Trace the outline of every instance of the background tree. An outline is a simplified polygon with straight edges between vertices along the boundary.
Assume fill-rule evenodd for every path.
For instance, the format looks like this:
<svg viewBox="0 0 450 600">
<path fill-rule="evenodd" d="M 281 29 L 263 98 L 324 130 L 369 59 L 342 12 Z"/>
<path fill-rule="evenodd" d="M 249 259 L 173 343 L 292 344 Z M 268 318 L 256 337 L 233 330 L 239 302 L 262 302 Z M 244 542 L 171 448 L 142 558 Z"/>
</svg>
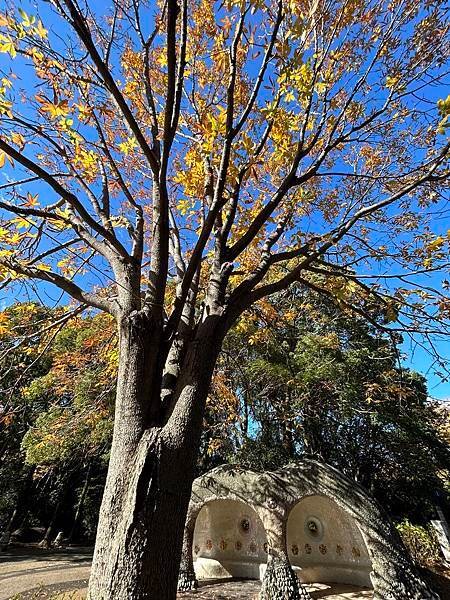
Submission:
<svg viewBox="0 0 450 600">
<path fill-rule="evenodd" d="M 441 202 L 449 146 L 436 130 L 445 131 L 446 103 L 436 106 L 444 77 L 448 27 L 443 6 L 412 0 L 388 2 L 233 0 L 221 3 L 168 0 L 154 5 L 143 0 L 111 1 L 101 14 L 98 6 L 76 0 L 39 2 L 40 15 L 9 7 L 0 18 L 0 51 L 5 54 L 0 100 L 1 122 L 0 159 L 9 180 L 2 186 L 1 266 L 4 282 L 29 280 L 55 286 L 79 303 L 109 313 L 118 324 L 119 356 L 114 432 L 89 589 L 89 598 L 174 598 L 184 522 L 199 444 L 204 408 L 214 367 L 224 336 L 242 312 L 257 301 L 297 281 L 349 304 L 349 298 L 375 296 L 383 305 L 388 320 L 411 332 L 431 336 L 446 330 L 448 303 L 439 283 L 430 289 L 419 276 L 423 271 L 447 266 L 447 237 L 431 228 L 431 216 L 446 207 Z M 361 313 L 360 300 L 352 308 Z"/>
<path fill-rule="evenodd" d="M 227 338 L 218 365 L 220 385 L 214 384 L 206 420 L 206 429 L 210 455 L 218 460 L 221 456 L 256 469 L 276 468 L 306 453 L 333 465 L 362 484 L 376 496 L 396 519 L 407 517 L 422 523 L 433 517 L 437 501 L 448 506 L 446 487 L 450 464 L 450 449 L 442 429 L 448 421 L 448 412 L 428 398 L 424 377 L 400 366 L 399 336 L 388 336 L 362 318 L 342 310 L 329 300 L 300 287 L 278 294 L 243 317 Z M 374 321 L 383 318 L 372 305 L 370 311 Z"/>
<path fill-rule="evenodd" d="M 0 484 L 3 491 L 0 501 L 0 518 L 3 532 L 10 532 L 22 524 L 27 515 L 28 497 L 32 486 L 33 470 L 29 465 L 25 465 L 20 452 L 21 441 L 38 414 L 48 406 L 48 399 L 41 397 L 36 404 L 28 402 L 22 390 L 36 378 L 47 372 L 52 361 L 46 351 L 52 335 L 49 336 L 48 326 L 61 318 L 62 311 L 55 311 L 29 303 L 19 303 L 0 313 L 0 353 L 2 357 L 0 375 L 0 430 L 1 434 L 0 453 Z"/>
<path fill-rule="evenodd" d="M 3 492 L 0 514 L 1 530 L 11 532 L 20 527 L 43 524 L 47 531 L 43 541 L 47 546 L 56 530 L 63 530 L 67 538 L 81 533 L 79 523 L 83 515 L 82 508 L 92 494 L 94 502 L 89 515 L 89 525 L 82 528 L 84 536 L 92 537 L 95 532 L 98 495 L 103 488 L 112 429 L 117 353 L 115 332 L 111 319 L 101 314 L 91 317 L 76 317 L 71 309 L 44 309 L 35 304 L 15 304 L 2 313 L 3 332 L 0 339 L 3 355 L 1 379 L 3 387 L 1 483 Z M 66 326 L 59 331 L 53 326 L 57 320 L 55 311 L 64 325 L 70 319 Z"/>
</svg>

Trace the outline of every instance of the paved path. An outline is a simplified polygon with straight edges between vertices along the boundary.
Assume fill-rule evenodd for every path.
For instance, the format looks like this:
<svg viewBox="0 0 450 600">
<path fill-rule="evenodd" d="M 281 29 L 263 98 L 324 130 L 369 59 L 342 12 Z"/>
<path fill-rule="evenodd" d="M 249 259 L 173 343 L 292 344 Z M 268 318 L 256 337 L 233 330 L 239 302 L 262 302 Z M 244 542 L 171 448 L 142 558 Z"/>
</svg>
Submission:
<svg viewBox="0 0 450 600">
<path fill-rule="evenodd" d="M 199 599 L 206 600 L 257 600 L 260 587 L 260 582 L 254 581 L 234 581 L 222 582 L 201 582 L 199 590 L 195 593 L 182 593 L 178 594 L 178 599 L 189 600 Z M 371 590 L 364 590 L 352 586 L 332 584 L 314 584 L 306 586 L 313 600 L 364 600 L 372 599 L 373 595 Z"/>
<path fill-rule="evenodd" d="M 89 551 L 78 550 L 50 552 L 39 550 L 31 551 L 27 549 L 26 554 L 22 551 L 16 551 L 0 554 L 0 600 L 9 600 L 15 598 L 22 600 L 35 600 L 49 598 L 80 600 L 84 599 L 87 582 L 89 576 L 91 556 Z M 177 596 L 180 600 L 256 600 L 261 584 L 256 581 L 234 581 L 210 580 L 201 582 L 199 590 L 195 593 L 181 593 Z M 316 584 L 312 586 L 307 586 L 314 600 L 364 600 L 372 598 L 372 591 L 351 587 L 352 586 Z"/>
<path fill-rule="evenodd" d="M 0 600 L 8 600 L 18 594 L 31 590 L 37 590 L 45 586 L 56 584 L 64 585 L 71 582 L 76 582 L 78 588 L 83 580 L 87 581 L 90 569 L 91 555 L 88 551 L 69 551 L 47 552 L 40 550 L 31 550 L 27 548 L 26 553 L 22 551 L 2 552 L 0 556 Z"/>
</svg>

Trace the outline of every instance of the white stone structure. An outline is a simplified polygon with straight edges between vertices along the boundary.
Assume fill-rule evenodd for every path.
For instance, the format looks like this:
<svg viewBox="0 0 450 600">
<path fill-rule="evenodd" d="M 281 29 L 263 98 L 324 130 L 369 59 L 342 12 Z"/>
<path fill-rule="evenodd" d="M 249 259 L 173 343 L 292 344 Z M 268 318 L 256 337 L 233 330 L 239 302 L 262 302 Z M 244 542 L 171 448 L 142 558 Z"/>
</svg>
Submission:
<svg viewBox="0 0 450 600">
<path fill-rule="evenodd" d="M 360 486 L 331 467 L 307 459 L 274 472 L 258 473 L 232 466 L 219 467 L 194 481 L 186 524 L 179 582 L 180 591 L 196 587 L 198 578 L 213 577 L 242 577 L 262 580 L 261 600 L 293 600 L 310 598 L 300 582 L 343 583 L 374 587 L 374 600 L 417 600 L 438 599 L 416 572 L 395 529 L 382 509 Z"/>
<path fill-rule="evenodd" d="M 354 520 L 331 499 L 324 496 L 313 495 L 305 497 L 290 512 L 287 523 L 287 547 L 289 559 L 292 566 L 299 568 L 298 575 L 301 581 L 305 583 L 315 582 L 320 583 L 345 583 L 363 586 L 371 587 L 370 574 L 372 567 L 367 547 L 360 531 Z"/>
</svg>

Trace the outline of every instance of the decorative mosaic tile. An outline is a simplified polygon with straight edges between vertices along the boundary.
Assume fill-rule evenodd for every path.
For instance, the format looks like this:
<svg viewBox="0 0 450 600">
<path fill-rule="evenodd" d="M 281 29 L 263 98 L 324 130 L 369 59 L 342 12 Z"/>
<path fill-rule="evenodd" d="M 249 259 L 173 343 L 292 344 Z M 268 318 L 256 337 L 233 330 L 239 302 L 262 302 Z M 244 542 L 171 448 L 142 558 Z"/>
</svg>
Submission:
<svg viewBox="0 0 450 600">
<path fill-rule="evenodd" d="M 200 547 L 196 544 L 194 547 L 194 553 L 197 555 L 200 551 Z"/>
<path fill-rule="evenodd" d="M 343 547 L 341 545 L 337 544 L 336 547 L 336 554 L 340 556 L 342 556 L 344 552 L 344 551 Z"/>
<path fill-rule="evenodd" d="M 293 544 L 291 547 L 291 551 L 293 555 L 297 556 L 299 552 L 299 548 L 297 544 Z"/>
<path fill-rule="evenodd" d="M 227 546 L 228 545 L 226 540 L 222 539 L 221 540 L 219 546 L 222 551 L 226 550 Z"/>
<path fill-rule="evenodd" d="M 304 547 L 305 549 L 305 553 L 307 554 L 311 554 L 312 552 L 312 548 L 310 544 L 306 543 Z"/>
<path fill-rule="evenodd" d="M 352 547 L 352 554 L 354 558 L 359 558 L 361 555 L 361 553 L 358 547 Z"/>
<path fill-rule="evenodd" d="M 257 546 L 255 542 L 251 542 L 249 546 L 249 549 L 251 553 L 255 554 L 257 551 Z"/>
<path fill-rule="evenodd" d="M 238 540 L 235 543 L 235 547 L 237 551 L 240 551 L 242 548 L 242 542 Z"/>
<path fill-rule="evenodd" d="M 327 546 L 324 544 L 320 544 L 319 546 L 319 550 L 322 555 L 325 555 L 327 552 Z"/>
<path fill-rule="evenodd" d="M 207 550 L 211 551 L 213 547 L 213 543 L 212 540 L 209 539 L 207 540 L 205 545 Z"/>
</svg>

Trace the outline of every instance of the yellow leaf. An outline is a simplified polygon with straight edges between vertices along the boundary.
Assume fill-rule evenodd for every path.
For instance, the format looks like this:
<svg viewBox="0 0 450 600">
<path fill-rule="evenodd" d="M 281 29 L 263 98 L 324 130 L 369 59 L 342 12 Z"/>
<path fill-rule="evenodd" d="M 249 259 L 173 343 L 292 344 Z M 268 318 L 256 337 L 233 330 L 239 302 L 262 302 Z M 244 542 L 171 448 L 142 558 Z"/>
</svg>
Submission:
<svg viewBox="0 0 450 600">
<path fill-rule="evenodd" d="M 8 101 L 4 98 L 0 98 L 0 115 L 4 114 L 10 118 L 12 118 L 12 114 L 11 110 L 12 106 L 12 102 Z"/>
<path fill-rule="evenodd" d="M 293 92 L 291 91 L 289 91 L 285 94 L 284 99 L 287 101 L 285 102 L 290 102 L 294 100 L 295 100 L 295 96 Z"/>
<path fill-rule="evenodd" d="M 55 104 L 51 102 L 40 96 L 36 96 L 36 100 L 41 104 L 41 111 L 48 113 L 51 118 L 54 119 L 61 116 L 66 116 L 69 112 L 69 106 L 67 100 L 63 100 Z"/>
<path fill-rule="evenodd" d="M 48 265 L 44 263 L 40 263 L 35 267 L 38 269 L 42 271 L 49 272 L 51 271 L 51 267 Z"/>
<path fill-rule="evenodd" d="M 27 219 L 27 218 L 18 216 L 10 221 L 14 223 L 15 223 L 17 229 L 27 229 L 32 225 L 34 224 L 32 220 Z"/>
<path fill-rule="evenodd" d="M 5 159 L 6 161 L 7 159 L 11 166 L 14 166 L 14 162 L 12 158 L 4 152 L 0 152 L 0 168 L 2 168 L 5 164 Z"/>
<path fill-rule="evenodd" d="M 11 141 L 16 145 L 20 147 L 18 148 L 23 148 L 25 144 L 25 139 L 22 134 L 18 133 L 12 133 L 11 136 Z"/>
<path fill-rule="evenodd" d="M 29 16 L 23 9 L 19 8 L 18 10 L 23 20 L 21 24 L 24 27 L 28 28 L 32 26 L 33 25 L 35 21 L 35 17 L 33 16 Z"/>
<path fill-rule="evenodd" d="M 445 241 L 445 240 L 442 236 L 438 236 L 437 238 L 430 242 L 427 246 L 427 250 L 430 252 L 434 252 L 440 250 L 443 245 Z"/>
<path fill-rule="evenodd" d="M 177 208 L 182 215 L 185 215 L 188 211 L 190 209 L 191 203 L 187 200 L 180 200 L 177 205 Z"/>
<path fill-rule="evenodd" d="M 48 31 L 44 28 L 42 23 L 41 20 L 39 20 L 37 26 L 35 27 L 35 31 L 39 38 L 40 37 L 42 39 L 46 39 L 47 37 Z"/>
<path fill-rule="evenodd" d="M 386 79 L 386 87 L 392 89 L 390 88 L 395 88 L 398 84 L 400 80 L 400 75 L 394 75 L 390 76 L 387 76 Z"/>
<path fill-rule="evenodd" d="M 11 58 L 15 58 L 16 54 L 16 52 L 13 41 L 9 36 L 5 36 L 1 34 L 0 35 L 0 53 L 9 53 L 11 57 Z"/>
</svg>

